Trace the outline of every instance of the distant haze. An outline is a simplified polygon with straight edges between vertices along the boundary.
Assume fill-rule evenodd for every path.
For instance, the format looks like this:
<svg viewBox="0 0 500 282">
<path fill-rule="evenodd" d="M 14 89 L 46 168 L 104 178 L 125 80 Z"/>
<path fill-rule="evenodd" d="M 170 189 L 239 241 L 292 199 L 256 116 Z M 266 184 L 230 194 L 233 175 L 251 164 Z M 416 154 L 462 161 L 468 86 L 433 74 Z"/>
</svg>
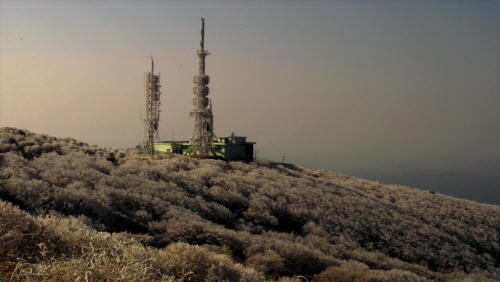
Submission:
<svg viewBox="0 0 500 282">
<path fill-rule="evenodd" d="M 500 175 L 500 2 L 494 1 L 206 1 L 0 1 L 0 126 L 16 127 L 60 137 L 69 137 L 100 146 L 122 148 L 135 147 L 143 137 L 141 117 L 144 101 L 143 77 L 152 55 L 155 60 L 155 68 L 161 75 L 162 95 L 160 134 L 162 139 L 186 140 L 192 136 L 193 123 L 189 116 L 192 105 L 192 77 L 197 73 L 200 19 L 201 9 L 206 21 L 205 48 L 209 50 L 206 71 L 211 78 L 209 97 L 213 103 L 215 133 L 221 137 L 233 132 L 257 143 L 258 157 L 294 163 L 298 165 L 345 172 L 352 168 L 369 169 L 389 169 L 403 166 L 464 172 L 485 175 Z"/>
</svg>

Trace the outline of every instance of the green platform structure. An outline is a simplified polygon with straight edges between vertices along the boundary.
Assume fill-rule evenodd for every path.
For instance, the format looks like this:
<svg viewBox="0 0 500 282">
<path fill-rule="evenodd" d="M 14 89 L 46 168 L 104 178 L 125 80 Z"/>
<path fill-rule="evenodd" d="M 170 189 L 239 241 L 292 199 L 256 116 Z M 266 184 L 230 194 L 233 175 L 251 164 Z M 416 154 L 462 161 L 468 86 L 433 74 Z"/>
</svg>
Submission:
<svg viewBox="0 0 500 282">
<path fill-rule="evenodd" d="M 247 142 L 245 137 L 232 135 L 228 137 L 218 137 L 216 142 L 214 141 L 213 145 L 215 156 L 210 157 L 222 159 L 229 161 L 241 161 L 250 162 L 254 160 L 254 145 L 257 142 Z M 162 141 L 154 143 L 154 148 L 155 152 L 163 153 L 180 154 L 185 155 L 190 145 L 190 141 Z"/>
</svg>

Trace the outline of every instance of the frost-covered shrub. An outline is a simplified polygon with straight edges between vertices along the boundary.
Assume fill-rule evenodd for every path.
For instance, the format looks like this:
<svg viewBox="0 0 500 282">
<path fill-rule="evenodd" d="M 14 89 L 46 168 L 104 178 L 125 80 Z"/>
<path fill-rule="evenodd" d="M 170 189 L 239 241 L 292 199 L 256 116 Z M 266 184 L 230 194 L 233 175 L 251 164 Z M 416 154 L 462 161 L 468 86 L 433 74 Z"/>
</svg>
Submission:
<svg viewBox="0 0 500 282">
<path fill-rule="evenodd" d="M 368 266 L 358 262 L 353 261 L 347 262 L 337 267 L 330 267 L 321 273 L 315 276 L 314 280 L 317 282 L 329 282 L 333 281 L 338 282 L 359 282 L 366 281 L 365 279 L 366 275 L 369 270 Z"/>
<path fill-rule="evenodd" d="M 271 250 L 267 250 L 261 253 L 258 253 L 246 259 L 244 263 L 245 266 L 250 267 L 259 271 L 265 274 L 269 277 L 278 278 L 281 274 L 285 272 L 284 265 L 283 263 L 284 259 L 275 252 Z"/>
<path fill-rule="evenodd" d="M 0 197 L 18 205 L 34 214 L 83 217 L 87 225 L 111 232 L 128 232 L 145 244 L 160 248 L 179 241 L 194 244 L 211 246 L 228 254 L 235 260 L 264 271 L 268 276 L 283 279 L 280 275 L 301 276 L 309 280 L 333 266 L 338 273 L 347 269 L 339 264 L 341 260 L 357 262 L 369 267 L 365 278 L 376 281 L 391 276 L 412 279 L 412 275 L 434 279 L 456 279 L 440 274 L 454 271 L 467 278 L 500 280 L 500 210 L 497 206 L 484 205 L 396 185 L 386 185 L 330 172 L 259 160 L 249 164 L 197 159 L 176 155 L 145 156 L 136 151 L 100 148 L 69 138 L 57 138 L 12 128 L 0 128 Z"/>
<path fill-rule="evenodd" d="M 265 280 L 263 275 L 254 270 L 246 268 L 238 264 L 235 264 L 228 256 L 213 253 L 199 246 L 194 246 L 183 243 L 176 243 L 169 246 L 164 250 L 159 252 L 158 255 L 165 264 L 166 269 L 177 278 L 186 281 L 200 282 L 225 281 L 240 281 L 257 282 Z"/>
</svg>

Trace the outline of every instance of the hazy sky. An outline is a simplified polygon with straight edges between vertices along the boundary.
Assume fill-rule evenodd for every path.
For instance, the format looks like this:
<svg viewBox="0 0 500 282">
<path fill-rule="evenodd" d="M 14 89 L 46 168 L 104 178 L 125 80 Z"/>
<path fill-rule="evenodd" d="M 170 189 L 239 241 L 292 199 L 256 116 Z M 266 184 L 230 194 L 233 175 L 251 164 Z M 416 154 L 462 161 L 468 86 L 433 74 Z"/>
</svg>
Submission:
<svg viewBox="0 0 500 282">
<path fill-rule="evenodd" d="M 211 78 L 210 86 L 216 136 L 242 135 L 257 143 L 258 157 L 285 161 L 304 166 L 340 171 L 349 167 L 372 168 L 387 168 L 406 165 L 500 175 L 500 1 L 137 1 L 0 1 L 0 126 L 16 127 L 60 137 L 71 137 L 88 143 L 106 147 L 135 147 L 143 137 L 143 125 L 140 118 L 144 105 L 143 73 L 148 70 L 150 56 L 154 56 L 156 69 L 161 75 L 162 95 L 160 134 L 162 139 L 188 140 L 193 133 L 193 122 L 189 117 L 194 96 L 192 77 L 197 73 L 200 19 L 201 10 L 206 20 L 205 48 L 209 50 L 206 71 Z"/>
</svg>

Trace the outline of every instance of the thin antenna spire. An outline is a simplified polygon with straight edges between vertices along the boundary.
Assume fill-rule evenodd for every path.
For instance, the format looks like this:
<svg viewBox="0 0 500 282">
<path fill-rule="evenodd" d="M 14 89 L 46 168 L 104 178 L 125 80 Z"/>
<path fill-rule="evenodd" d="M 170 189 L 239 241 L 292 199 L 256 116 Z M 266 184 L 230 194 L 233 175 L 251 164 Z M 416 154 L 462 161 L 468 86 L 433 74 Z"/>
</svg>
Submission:
<svg viewBox="0 0 500 282">
<path fill-rule="evenodd" d="M 153 56 L 151 56 L 151 73 L 155 72 L 154 71 L 154 65 Z"/>
<path fill-rule="evenodd" d="M 202 16 L 201 19 L 201 30 L 200 45 L 200 49 L 203 50 L 204 50 L 204 20 L 205 20 Z"/>
</svg>

